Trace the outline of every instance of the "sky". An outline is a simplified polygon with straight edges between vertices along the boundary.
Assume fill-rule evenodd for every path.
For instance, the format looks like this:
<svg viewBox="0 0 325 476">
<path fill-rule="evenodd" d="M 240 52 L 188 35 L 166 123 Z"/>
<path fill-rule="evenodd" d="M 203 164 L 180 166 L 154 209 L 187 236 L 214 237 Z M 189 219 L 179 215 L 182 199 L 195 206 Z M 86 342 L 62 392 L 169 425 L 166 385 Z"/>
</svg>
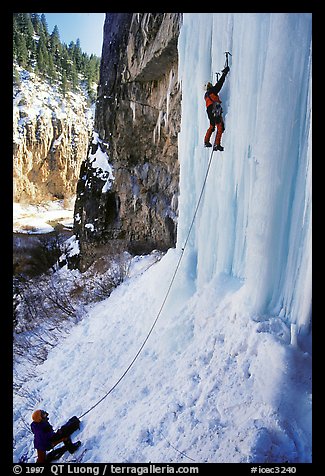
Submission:
<svg viewBox="0 0 325 476">
<path fill-rule="evenodd" d="M 51 33 L 56 24 L 58 27 L 61 41 L 68 44 L 72 41 L 76 42 L 79 37 L 82 51 L 88 54 L 96 54 L 97 56 L 101 56 L 103 35 L 103 26 L 105 18 L 105 13 L 45 13 L 49 32 Z"/>
</svg>

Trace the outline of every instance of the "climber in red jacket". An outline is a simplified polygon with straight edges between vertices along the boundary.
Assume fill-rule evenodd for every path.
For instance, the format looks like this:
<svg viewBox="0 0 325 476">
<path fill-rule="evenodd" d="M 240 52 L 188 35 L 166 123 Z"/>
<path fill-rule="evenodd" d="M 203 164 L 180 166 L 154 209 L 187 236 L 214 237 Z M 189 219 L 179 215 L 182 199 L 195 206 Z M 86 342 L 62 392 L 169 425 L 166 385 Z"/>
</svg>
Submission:
<svg viewBox="0 0 325 476">
<path fill-rule="evenodd" d="M 212 147 L 212 144 L 210 142 L 210 138 L 217 125 L 217 132 L 213 149 L 216 150 L 223 151 L 224 149 L 221 145 L 221 137 L 224 130 L 225 130 L 224 123 L 222 116 L 222 112 L 221 101 L 218 94 L 222 87 L 225 80 L 225 78 L 229 71 L 229 66 L 226 66 L 222 71 L 221 77 L 213 87 L 212 82 L 208 82 L 206 86 L 206 92 L 204 98 L 206 102 L 206 108 L 208 117 L 210 121 L 210 125 L 205 135 L 204 142 L 204 147 Z"/>
</svg>

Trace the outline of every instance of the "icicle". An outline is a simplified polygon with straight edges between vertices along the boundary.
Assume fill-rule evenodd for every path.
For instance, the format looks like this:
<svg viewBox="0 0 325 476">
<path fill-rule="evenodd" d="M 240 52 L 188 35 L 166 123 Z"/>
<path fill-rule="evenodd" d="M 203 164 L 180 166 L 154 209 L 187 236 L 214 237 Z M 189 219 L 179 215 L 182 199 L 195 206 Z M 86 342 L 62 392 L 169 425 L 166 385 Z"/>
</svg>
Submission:
<svg viewBox="0 0 325 476">
<path fill-rule="evenodd" d="M 290 342 L 292 346 L 297 347 L 298 347 L 297 334 L 297 328 L 296 324 L 291 324 L 291 340 Z"/>
</svg>

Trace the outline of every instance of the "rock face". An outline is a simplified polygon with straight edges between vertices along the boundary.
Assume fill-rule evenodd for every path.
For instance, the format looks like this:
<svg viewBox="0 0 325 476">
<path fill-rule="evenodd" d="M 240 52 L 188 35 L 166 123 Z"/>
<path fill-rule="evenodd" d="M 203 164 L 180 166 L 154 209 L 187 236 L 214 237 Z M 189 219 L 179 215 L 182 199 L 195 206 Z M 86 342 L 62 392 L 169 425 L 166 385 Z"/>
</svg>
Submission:
<svg viewBox="0 0 325 476">
<path fill-rule="evenodd" d="M 175 245 L 178 202 L 179 164 L 177 154 L 177 138 L 180 126 L 181 108 L 181 94 L 177 76 L 178 66 L 177 44 L 182 14 L 172 13 L 107 13 L 105 22 L 100 79 L 96 108 L 93 140 L 86 161 L 82 164 L 76 197 L 74 231 L 80 242 L 81 256 L 85 256 L 92 249 L 116 239 L 124 240 L 131 251 L 148 252 L 154 249 L 165 250 Z"/>
<path fill-rule="evenodd" d="M 79 176 L 81 163 L 87 153 L 89 141 L 93 124 L 93 119 L 84 95 L 69 93 L 64 98 L 55 87 L 39 79 L 35 74 L 20 70 L 20 84 L 14 87 L 13 128 L 14 133 L 13 148 L 13 155 L 14 201 L 32 203 L 50 200 L 54 198 L 70 198 L 76 194 L 76 186 Z"/>
</svg>

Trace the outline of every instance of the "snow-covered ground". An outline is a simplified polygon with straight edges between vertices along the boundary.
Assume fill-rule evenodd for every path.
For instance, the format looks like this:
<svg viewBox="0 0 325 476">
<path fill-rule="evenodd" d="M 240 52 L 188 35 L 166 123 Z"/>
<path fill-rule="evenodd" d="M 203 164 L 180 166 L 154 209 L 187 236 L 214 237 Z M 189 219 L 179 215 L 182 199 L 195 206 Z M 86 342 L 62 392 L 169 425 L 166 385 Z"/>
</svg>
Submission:
<svg viewBox="0 0 325 476">
<path fill-rule="evenodd" d="M 241 293 L 242 282 L 228 276 L 220 276 L 184 303 L 182 291 L 176 286 L 148 341 L 133 366 L 110 395 L 82 419 L 81 430 L 73 435 L 83 443 L 77 454 L 64 456 L 61 461 L 104 462 L 250 462 L 310 461 L 310 355 L 290 345 L 290 331 L 281 319 L 275 317 L 260 321 L 252 320 Z M 81 416 L 111 389 L 127 368 L 147 335 L 161 304 L 179 252 L 171 249 L 162 260 L 143 273 L 144 266 L 152 265 L 152 257 L 136 258 L 130 272 L 130 278 L 116 289 L 109 298 L 89 308 L 87 315 L 70 330 L 69 336 L 50 352 L 48 358 L 37 370 L 37 376 L 23 386 L 26 398 L 16 397 L 14 414 L 17 445 L 14 454 L 15 462 L 25 453 L 33 461 L 32 437 L 22 425 L 22 417 L 28 422 L 33 408 L 45 407 L 55 428 L 73 415 Z M 28 373 L 31 369 L 20 367 L 20 371 Z M 173 447 L 186 454 L 189 458 L 177 452 Z"/>
<path fill-rule="evenodd" d="M 34 460 L 33 438 L 28 429 L 32 410 L 45 408 L 55 429 L 73 415 L 83 415 L 81 429 L 73 435 L 83 443 L 74 455 L 65 454 L 60 461 L 101 462 L 178 462 L 182 463 L 311 462 L 311 315 L 311 14 L 220 14 L 185 14 L 179 42 L 180 76 L 182 83 L 182 121 L 179 145 L 181 170 L 178 242 L 158 263 L 154 255 L 134 258 L 127 278 L 106 300 L 88 305 L 82 319 L 74 326 L 67 322 L 68 335 L 49 352 L 47 360 L 34 370 L 28 360 L 19 359 L 19 374 L 28 376 L 33 369 L 34 377 L 28 378 L 14 399 L 14 462 L 23 457 Z M 223 51 L 232 51 L 230 74 L 221 92 L 226 122 L 223 153 L 215 153 L 199 212 L 166 303 L 160 310 L 180 258 L 199 195 L 210 154 L 202 145 L 208 123 L 204 107 L 204 83 L 223 67 Z M 80 280 L 78 273 L 61 268 L 62 283 L 72 276 Z M 143 348 L 133 365 L 129 367 L 144 342 Z M 114 386 L 114 391 L 92 409 Z M 147 337 L 157 316 L 158 320 L 146 342 Z"/>
<path fill-rule="evenodd" d="M 42 204 L 34 205 L 25 205 L 18 203 L 13 203 L 13 232 L 18 233 L 37 234 L 48 233 L 54 231 L 54 227 L 52 226 L 53 222 L 58 223 L 67 228 L 71 229 L 73 225 L 73 215 L 74 199 L 71 199 L 68 203 L 61 200 L 50 201 Z"/>
</svg>

